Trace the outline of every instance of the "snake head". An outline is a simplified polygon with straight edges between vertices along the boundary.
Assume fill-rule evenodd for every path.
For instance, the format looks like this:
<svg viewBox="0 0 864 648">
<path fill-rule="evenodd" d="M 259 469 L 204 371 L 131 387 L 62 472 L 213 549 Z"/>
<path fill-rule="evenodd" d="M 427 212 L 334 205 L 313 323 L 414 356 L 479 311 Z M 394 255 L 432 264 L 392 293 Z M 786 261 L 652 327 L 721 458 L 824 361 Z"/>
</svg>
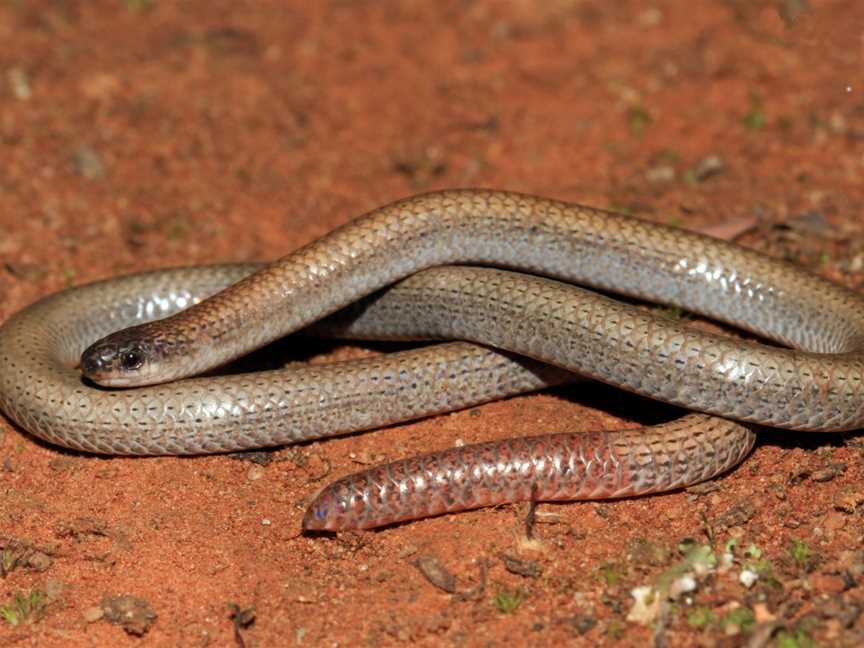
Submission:
<svg viewBox="0 0 864 648">
<path fill-rule="evenodd" d="M 155 345 L 147 339 L 135 334 L 135 327 L 110 335 L 87 348 L 82 354 L 80 366 L 84 375 L 97 384 L 110 387 L 130 387 L 151 384 L 155 381 L 151 378 L 158 368 L 156 349 Z"/>
</svg>

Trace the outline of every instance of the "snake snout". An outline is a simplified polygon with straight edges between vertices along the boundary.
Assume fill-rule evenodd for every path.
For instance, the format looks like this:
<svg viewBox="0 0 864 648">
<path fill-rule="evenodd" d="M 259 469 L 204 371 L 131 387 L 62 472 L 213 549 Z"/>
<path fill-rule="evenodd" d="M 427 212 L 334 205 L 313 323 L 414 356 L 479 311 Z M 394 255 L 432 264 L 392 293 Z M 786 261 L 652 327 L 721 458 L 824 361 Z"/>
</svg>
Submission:
<svg viewBox="0 0 864 648">
<path fill-rule="evenodd" d="M 93 377 L 102 373 L 112 364 L 113 356 L 111 349 L 105 349 L 94 345 L 87 349 L 82 355 L 80 364 L 82 372 L 89 377 Z"/>
</svg>

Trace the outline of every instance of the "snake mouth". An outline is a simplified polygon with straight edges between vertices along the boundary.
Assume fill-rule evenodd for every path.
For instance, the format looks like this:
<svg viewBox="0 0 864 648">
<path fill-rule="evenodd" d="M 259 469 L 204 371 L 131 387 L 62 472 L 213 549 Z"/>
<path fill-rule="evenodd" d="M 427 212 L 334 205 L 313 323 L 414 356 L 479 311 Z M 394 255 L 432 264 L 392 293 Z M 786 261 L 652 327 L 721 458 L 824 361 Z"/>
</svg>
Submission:
<svg viewBox="0 0 864 648">
<path fill-rule="evenodd" d="M 125 388 L 137 386 L 132 380 L 120 377 L 103 376 L 99 375 L 92 376 L 83 371 L 86 380 L 98 387 L 113 388 Z"/>
</svg>

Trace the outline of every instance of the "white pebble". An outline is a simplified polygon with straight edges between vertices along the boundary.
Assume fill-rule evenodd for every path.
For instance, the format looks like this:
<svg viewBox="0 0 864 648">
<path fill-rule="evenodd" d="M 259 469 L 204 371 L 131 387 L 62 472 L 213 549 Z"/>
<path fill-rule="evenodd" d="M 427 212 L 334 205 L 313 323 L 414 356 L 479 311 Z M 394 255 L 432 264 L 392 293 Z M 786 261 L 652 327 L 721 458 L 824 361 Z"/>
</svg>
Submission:
<svg viewBox="0 0 864 648">
<path fill-rule="evenodd" d="M 748 590 L 757 581 L 759 577 L 757 573 L 749 569 L 745 569 L 740 572 L 739 579 L 740 583 L 744 585 Z"/>
</svg>

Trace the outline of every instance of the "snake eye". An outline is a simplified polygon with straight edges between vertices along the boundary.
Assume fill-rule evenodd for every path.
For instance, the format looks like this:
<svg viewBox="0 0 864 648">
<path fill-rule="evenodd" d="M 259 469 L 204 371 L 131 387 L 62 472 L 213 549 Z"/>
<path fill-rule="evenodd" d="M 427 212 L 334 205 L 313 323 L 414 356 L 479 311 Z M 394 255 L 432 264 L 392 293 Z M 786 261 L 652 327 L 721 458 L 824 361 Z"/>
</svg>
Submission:
<svg viewBox="0 0 864 648">
<path fill-rule="evenodd" d="M 121 365 L 123 369 L 129 371 L 139 369 L 144 364 L 145 356 L 142 350 L 138 348 L 133 348 L 128 351 L 124 352 L 121 357 Z"/>
</svg>

